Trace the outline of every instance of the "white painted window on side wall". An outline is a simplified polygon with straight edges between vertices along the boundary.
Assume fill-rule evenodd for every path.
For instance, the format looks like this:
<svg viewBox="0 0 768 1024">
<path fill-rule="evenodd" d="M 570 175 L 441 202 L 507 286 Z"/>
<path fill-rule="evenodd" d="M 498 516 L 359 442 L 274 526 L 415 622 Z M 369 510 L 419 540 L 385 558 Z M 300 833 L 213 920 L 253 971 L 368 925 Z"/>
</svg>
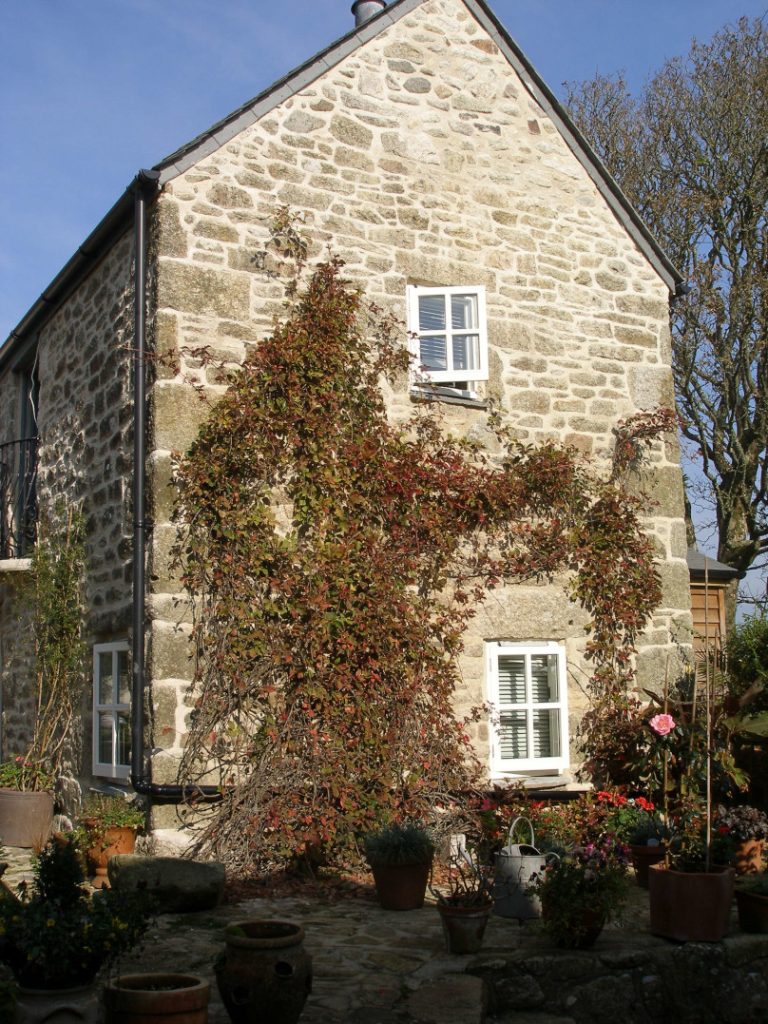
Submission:
<svg viewBox="0 0 768 1024">
<path fill-rule="evenodd" d="M 130 774 L 130 715 L 131 671 L 128 641 L 117 642 L 97 644 L 93 646 L 93 774 L 114 779 L 127 779 Z"/>
<path fill-rule="evenodd" d="M 485 291 L 483 286 L 428 287 L 412 285 L 407 288 L 408 325 L 410 350 L 413 356 L 413 382 L 417 387 L 420 382 L 455 389 L 467 397 L 472 397 L 472 384 L 488 379 L 488 352 Z"/>
<path fill-rule="evenodd" d="M 505 773 L 552 772 L 566 769 L 569 761 L 566 664 L 564 647 L 554 642 L 522 643 L 496 641 L 486 643 L 488 698 L 493 709 L 491 735 L 491 774 L 497 776 Z"/>
</svg>

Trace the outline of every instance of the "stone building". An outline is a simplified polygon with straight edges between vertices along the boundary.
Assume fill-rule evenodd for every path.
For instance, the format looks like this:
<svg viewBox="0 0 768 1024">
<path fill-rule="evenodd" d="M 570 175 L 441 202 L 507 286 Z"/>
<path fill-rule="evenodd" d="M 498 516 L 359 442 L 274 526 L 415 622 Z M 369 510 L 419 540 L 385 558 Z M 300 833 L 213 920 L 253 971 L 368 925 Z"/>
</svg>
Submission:
<svg viewBox="0 0 768 1024">
<path fill-rule="evenodd" d="M 490 409 L 499 410 L 521 438 L 534 442 L 557 437 L 599 457 L 610 450 L 615 422 L 639 410 L 673 404 L 668 308 L 681 283 L 676 271 L 484 0 L 357 0 L 350 33 L 134 180 L 0 350 L 0 424 L 6 494 L 0 585 L 3 751 L 14 754 L 29 723 L 28 652 L 18 626 L 12 579 L 28 565 L 36 504 L 60 495 L 83 506 L 88 528 L 87 631 L 93 650 L 92 684 L 84 708 L 83 782 L 125 784 L 164 800 L 178 796 L 177 758 L 183 743 L 191 667 L 187 615 L 170 565 L 171 452 L 188 447 L 206 410 L 193 385 L 215 394 L 221 386 L 190 353 L 201 344 L 235 363 L 267 332 L 283 293 L 259 272 L 254 260 L 280 204 L 302 212 L 317 246 L 331 245 L 370 297 L 406 321 L 450 429 L 484 438 Z M 573 775 L 573 729 L 584 707 L 583 614 L 557 586 L 521 586 L 498 594 L 473 621 L 463 661 L 459 709 L 486 698 L 502 710 L 502 726 L 481 722 L 475 738 L 493 779 L 525 774 L 567 782 Z M 677 446 L 670 440 L 654 449 L 648 482 L 657 502 L 648 517 L 663 578 L 663 600 L 638 652 L 641 683 L 652 683 L 691 635 L 681 470 Z M 387 394 L 392 417 L 402 416 L 424 395 L 415 379 Z M 176 366 L 157 364 L 144 390 L 142 348 L 174 356 Z M 136 695 L 146 693 L 147 719 Z M 131 768 L 130 716 L 135 738 Z"/>
</svg>

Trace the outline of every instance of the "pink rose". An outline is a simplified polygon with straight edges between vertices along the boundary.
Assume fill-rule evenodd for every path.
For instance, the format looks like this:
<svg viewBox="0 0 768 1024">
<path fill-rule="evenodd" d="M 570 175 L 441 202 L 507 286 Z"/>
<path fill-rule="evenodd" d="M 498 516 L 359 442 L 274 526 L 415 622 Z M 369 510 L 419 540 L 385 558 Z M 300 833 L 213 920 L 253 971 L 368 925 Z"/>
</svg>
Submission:
<svg viewBox="0 0 768 1024">
<path fill-rule="evenodd" d="M 649 722 L 651 729 L 661 736 L 666 736 L 675 728 L 676 724 L 671 715 L 665 713 L 655 715 Z"/>
</svg>

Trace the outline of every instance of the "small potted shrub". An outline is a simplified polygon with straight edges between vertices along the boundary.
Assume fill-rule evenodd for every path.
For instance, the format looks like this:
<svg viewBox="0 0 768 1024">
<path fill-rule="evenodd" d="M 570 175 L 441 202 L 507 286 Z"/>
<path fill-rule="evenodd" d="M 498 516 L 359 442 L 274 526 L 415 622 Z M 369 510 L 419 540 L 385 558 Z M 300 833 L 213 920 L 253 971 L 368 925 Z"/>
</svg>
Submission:
<svg viewBox="0 0 768 1024">
<path fill-rule="evenodd" d="M 83 857 L 72 836 L 55 835 L 41 851 L 35 866 L 35 876 L 30 891 L 22 890 L 18 897 L 6 892 L 0 896 L 0 960 L 8 966 L 20 988 L 19 1007 L 21 1020 L 45 1019 L 51 1008 L 72 1008 L 73 1019 L 78 1019 L 75 1007 L 82 999 L 87 1003 L 96 999 L 93 983 L 97 972 L 136 943 L 148 927 L 151 907 L 145 893 L 117 893 L 108 890 L 91 896 L 84 887 Z"/>
<path fill-rule="evenodd" d="M 84 832 L 83 843 L 89 868 L 94 874 L 93 885 L 97 888 L 108 885 L 107 867 L 110 856 L 134 853 L 136 832 L 145 826 L 145 811 L 121 795 L 91 793 L 85 801 L 81 815 L 81 824 Z"/>
<path fill-rule="evenodd" d="M 608 919 L 618 914 L 628 895 L 628 853 L 626 847 L 611 836 L 605 836 L 596 842 L 573 847 L 556 862 L 548 866 L 536 882 L 534 888 L 541 901 L 543 929 L 556 945 L 566 948 L 588 948 L 594 944 Z"/>
<path fill-rule="evenodd" d="M 768 875 L 761 873 L 744 875 L 735 882 L 735 892 L 739 921 L 742 931 L 750 933 L 768 934 Z"/>
<path fill-rule="evenodd" d="M 0 836 L 7 847 L 36 848 L 46 843 L 51 831 L 54 808 L 53 789 L 55 776 L 46 764 L 19 757 L 0 763 Z"/>
<path fill-rule="evenodd" d="M 727 837 L 733 845 L 732 863 L 737 875 L 761 872 L 763 867 L 764 842 L 768 836 L 768 817 L 762 810 L 746 805 L 727 807 L 721 805 L 717 807 L 713 820 L 713 830 L 716 835 Z"/>
<path fill-rule="evenodd" d="M 649 866 L 650 929 L 652 934 L 678 941 L 720 941 L 728 931 L 734 890 L 734 869 L 728 865 L 734 848 L 728 836 L 714 832 L 708 844 L 705 818 L 694 812 L 682 816 L 673 822 L 665 862 Z"/>
<path fill-rule="evenodd" d="M 448 951 L 458 954 L 467 954 L 479 951 L 490 914 L 493 907 L 493 866 L 481 864 L 479 858 L 469 850 L 464 849 L 451 860 L 446 886 L 440 889 L 430 886 L 430 890 L 435 898 Z"/>
<path fill-rule="evenodd" d="M 435 849 L 435 845 L 429 833 L 422 826 L 412 823 L 394 824 L 366 836 L 364 842 L 365 856 L 373 874 L 378 896 L 382 907 L 389 910 L 404 910 L 417 909 L 423 906 L 426 889 Z"/>
</svg>

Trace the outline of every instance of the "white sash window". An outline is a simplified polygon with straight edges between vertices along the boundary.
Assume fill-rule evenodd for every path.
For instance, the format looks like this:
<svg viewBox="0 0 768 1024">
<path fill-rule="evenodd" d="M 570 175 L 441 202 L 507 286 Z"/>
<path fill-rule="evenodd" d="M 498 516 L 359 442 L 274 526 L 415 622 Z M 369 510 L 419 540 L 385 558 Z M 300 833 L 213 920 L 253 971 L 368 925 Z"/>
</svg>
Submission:
<svg viewBox="0 0 768 1024">
<path fill-rule="evenodd" d="M 410 335 L 410 349 L 414 357 L 414 384 L 420 381 L 465 391 L 471 383 L 488 379 L 488 362 L 485 293 L 484 286 L 437 287 L 408 286 L 408 328 Z"/>
<path fill-rule="evenodd" d="M 114 643 L 96 644 L 93 649 L 93 774 L 116 779 L 127 779 L 130 774 L 130 757 L 131 751 L 130 728 L 131 673 L 128 641 L 119 641 Z"/>
<path fill-rule="evenodd" d="M 548 770 L 562 770 L 568 766 L 567 685 L 564 648 L 554 643 L 522 644 L 507 642 L 492 642 L 487 645 L 488 694 L 493 710 L 491 753 L 491 768 L 493 772 Z"/>
</svg>

